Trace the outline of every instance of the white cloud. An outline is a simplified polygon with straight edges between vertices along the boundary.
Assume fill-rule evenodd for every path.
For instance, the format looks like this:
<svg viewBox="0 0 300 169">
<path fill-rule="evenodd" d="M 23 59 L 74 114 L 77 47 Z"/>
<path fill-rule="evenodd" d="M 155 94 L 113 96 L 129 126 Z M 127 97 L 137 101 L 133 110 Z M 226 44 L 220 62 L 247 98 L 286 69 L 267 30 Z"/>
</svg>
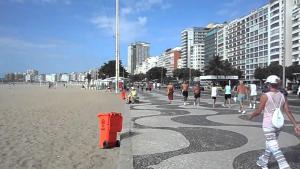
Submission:
<svg viewBox="0 0 300 169">
<path fill-rule="evenodd" d="M 122 7 L 120 13 L 121 13 L 120 24 L 121 41 L 127 43 L 135 41 L 140 40 L 139 38 L 143 37 L 147 32 L 147 26 L 148 18 L 144 16 L 141 16 L 143 12 L 156 9 L 160 10 L 164 10 L 170 8 L 171 4 L 167 2 L 169 0 L 125 0 L 121 5 Z M 106 12 L 103 14 L 98 16 L 91 19 L 90 21 L 94 24 L 105 33 L 110 36 L 114 36 L 115 24 L 115 18 L 113 17 L 107 16 Z M 108 11 L 108 9 L 105 9 L 102 11 Z M 134 17 L 136 19 L 130 19 Z"/>
<path fill-rule="evenodd" d="M 171 7 L 171 4 L 169 3 L 165 0 L 127 0 L 124 5 L 125 7 L 120 10 L 123 12 L 125 13 L 123 14 L 136 13 L 148 11 L 154 9 L 163 9 L 163 10 L 167 9 Z"/>
<path fill-rule="evenodd" d="M 53 44 L 49 43 L 48 44 L 34 43 L 30 42 L 8 37 L 0 37 L 0 45 L 3 49 L 3 47 L 8 48 L 22 49 L 37 48 L 41 49 L 54 48 L 58 46 L 58 44 L 52 43 Z"/>
<path fill-rule="evenodd" d="M 146 27 L 147 21 L 147 17 L 143 17 L 141 16 L 134 20 L 129 20 L 125 17 L 121 17 L 120 22 L 120 27 L 121 41 L 127 43 L 138 40 L 138 38 L 142 37 L 147 31 Z M 105 34 L 113 37 L 114 36 L 115 28 L 115 17 L 99 16 L 92 19 L 91 22 L 97 26 L 98 28 L 102 29 Z"/>
<path fill-rule="evenodd" d="M 23 40 L 11 37 L 0 37 L 0 57 L 10 57 L 8 56 L 16 57 L 20 57 L 22 56 L 30 58 L 33 57 L 63 57 L 63 54 L 61 53 L 64 49 L 72 47 L 73 45 L 67 42 L 59 40 L 53 40 L 45 42 L 30 42 L 32 41 Z"/>
</svg>

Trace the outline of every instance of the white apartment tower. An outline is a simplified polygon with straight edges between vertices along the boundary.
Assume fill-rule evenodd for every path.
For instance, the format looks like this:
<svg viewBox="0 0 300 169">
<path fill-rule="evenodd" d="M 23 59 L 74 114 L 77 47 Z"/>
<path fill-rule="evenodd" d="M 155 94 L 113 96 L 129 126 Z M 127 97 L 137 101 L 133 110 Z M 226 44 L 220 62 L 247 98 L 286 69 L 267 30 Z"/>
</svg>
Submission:
<svg viewBox="0 0 300 169">
<path fill-rule="evenodd" d="M 260 67 L 264 67 L 268 65 L 269 47 L 268 48 L 269 42 L 269 33 L 268 29 L 269 25 L 269 7 L 270 6 L 266 5 L 252 12 L 244 18 L 246 18 L 246 47 L 245 70 L 245 78 L 246 80 L 250 80 L 254 79 L 254 72 L 256 68 Z M 272 54 L 278 52 L 277 50 L 273 51 L 274 49 L 270 51 Z"/>
<path fill-rule="evenodd" d="M 134 74 L 135 70 L 138 65 L 142 65 L 143 61 L 144 61 L 151 55 L 149 54 L 150 48 L 150 44 L 145 42 L 135 42 L 137 43 L 133 43 L 128 46 L 128 66 L 128 71 L 130 74 Z"/>
<path fill-rule="evenodd" d="M 300 62 L 300 0 L 295 0 L 294 3 L 294 5 L 292 17 L 292 62 L 296 64 L 299 64 Z"/>
<path fill-rule="evenodd" d="M 182 69 L 183 68 L 190 68 L 194 69 L 203 70 L 204 66 L 204 42 L 205 36 L 209 28 L 199 27 L 192 27 L 194 28 L 190 28 L 184 29 L 181 33 L 181 60 L 180 60 Z"/>
<path fill-rule="evenodd" d="M 236 68 L 240 69 L 244 74 L 244 78 L 249 81 L 254 80 L 254 72 L 257 67 L 265 67 L 274 62 L 282 65 L 284 60 L 286 66 L 290 66 L 294 62 L 298 62 L 299 50 L 299 24 L 297 17 L 299 18 L 299 14 L 294 4 L 299 4 L 299 0 L 270 0 L 269 3 L 253 11 L 249 14 L 243 17 L 230 22 L 218 31 L 217 50 L 218 56 L 222 56 L 223 60 L 227 60 Z"/>
<path fill-rule="evenodd" d="M 283 63 L 283 58 L 285 61 L 285 65 L 288 66 L 292 64 L 292 49 L 290 48 L 292 45 L 292 15 L 293 1 L 291 0 L 270 0 L 269 5 L 269 20 L 270 26 L 269 24 L 270 44 L 270 54 L 268 59 L 269 63 L 276 62 L 280 64 L 281 66 Z"/>
<path fill-rule="evenodd" d="M 239 69 L 243 72 L 245 73 L 245 57 L 246 49 L 245 51 L 246 43 L 246 19 L 244 16 L 243 18 L 237 19 L 229 23 L 226 27 L 227 36 L 226 37 L 226 41 L 227 57 L 225 57 L 235 68 Z"/>
</svg>

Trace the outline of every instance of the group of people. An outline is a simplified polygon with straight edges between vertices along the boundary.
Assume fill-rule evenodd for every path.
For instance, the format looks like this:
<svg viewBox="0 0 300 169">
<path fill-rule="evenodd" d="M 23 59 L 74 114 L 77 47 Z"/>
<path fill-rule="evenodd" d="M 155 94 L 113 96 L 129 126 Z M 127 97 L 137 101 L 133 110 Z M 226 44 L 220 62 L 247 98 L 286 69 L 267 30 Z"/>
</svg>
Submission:
<svg viewBox="0 0 300 169">
<path fill-rule="evenodd" d="M 297 135 L 300 135 L 300 125 L 298 125 L 292 113 L 289 108 L 286 91 L 281 88 L 280 85 L 281 83 L 280 78 L 275 75 L 271 75 L 266 79 L 265 86 L 260 97 L 260 103 L 256 110 L 249 116 L 250 120 L 258 116 L 264 111 L 262 127 L 266 140 L 265 146 L 266 146 L 264 153 L 257 160 L 256 164 L 263 169 L 268 169 L 268 162 L 272 154 L 276 160 L 280 169 L 291 169 L 283 154 L 279 146 L 278 141 L 278 137 L 282 127 L 276 128 L 272 119 L 276 109 L 283 110 L 294 126 L 294 130 Z M 249 97 L 249 108 L 256 109 L 257 89 L 256 84 L 251 84 L 247 87 L 243 82 L 244 81 L 240 81 L 236 89 L 236 99 L 240 104 L 239 108 L 239 112 L 245 115 L 245 109 L 244 102 L 248 94 Z M 230 103 L 232 91 L 231 86 L 227 83 L 224 89 L 225 99 L 223 106 L 229 105 L 230 108 L 232 103 Z M 200 103 L 200 98 L 201 92 L 199 84 L 197 84 L 193 87 L 194 99 L 194 104 L 195 106 Z M 188 94 L 189 86 L 186 80 L 182 85 L 182 94 L 184 98 L 184 105 L 186 105 Z M 213 107 L 215 107 L 216 99 L 218 92 L 218 88 L 214 83 L 211 88 L 211 96 L 213 100 Z M 171 82 L 167 87 L 167 93 L 170 104 L 173 99 L 174 88 Z"/>
<path fill-rule="evenodd" d="M 243 82 L 244 81 L 240 81 L 238 86 L 236 88 L 236 101 L 240 102 L 240 107 L 239 112 L 245 114 L 244 102 L 246 99 L 246 97 L 249 93 L 249 99 L 250 103 L 249 108 L 251 108 L 255 109 L 256 105 L 256 103 L 257 89 L 255 84 L 250 84 L 249 87 L 245 86 Z M 223 107 L 231 107 L 231 103 L 232 95 L 233 91 L 230 85 L 227 83 L 224 88 L 224 95 L 225 97 Z M 194 98 L 194 106 L 199 105 L 200 105 L 201 88 L 199 83 L 196 83 L 192 90 L 193 90 Z M 218 87 L 217 87 L 215 83 L 213 83 L 211 89 L 211 97 L 213 101 L 212 104 L 213 108 L 215 108 L 216 102 L 217 97 L 219 92 L 220 92 Z M 188 93 L 189 89 L 189 85 L 187 81 L 184 81 L 181 87 L 182 91 L 183 99 L 184 103 L 182 104 L 186 105 L 187 103 Z M 170 82 L 167 87 L 167 94 L 169 102 L 170 103 L 171 103 L 173 99 L 174 87 L 172 83 Z"/>
</svg>

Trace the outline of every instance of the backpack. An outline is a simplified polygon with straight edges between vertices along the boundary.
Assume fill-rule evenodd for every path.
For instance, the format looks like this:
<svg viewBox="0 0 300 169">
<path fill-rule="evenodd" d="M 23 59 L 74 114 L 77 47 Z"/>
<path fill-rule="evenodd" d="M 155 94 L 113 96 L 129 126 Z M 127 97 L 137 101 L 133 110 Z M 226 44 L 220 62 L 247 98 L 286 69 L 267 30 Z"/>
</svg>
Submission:
<svg viewBox="0 0 300 169">
<path fill-rule="evenodd" d="M 282 100 L 282 97 L 280 101 L 279 107 L 275 107 L 277 106 L 275 105 L 273 100 L 271 96 L 271 101 L 273 105 L 275 108 L 275 110 L 272 116 L 272 122 L 273 126 L 277 128 L 281 128 L 284 124 L 284 117 L 282 113 L 280 108 Z"/>
</svg>

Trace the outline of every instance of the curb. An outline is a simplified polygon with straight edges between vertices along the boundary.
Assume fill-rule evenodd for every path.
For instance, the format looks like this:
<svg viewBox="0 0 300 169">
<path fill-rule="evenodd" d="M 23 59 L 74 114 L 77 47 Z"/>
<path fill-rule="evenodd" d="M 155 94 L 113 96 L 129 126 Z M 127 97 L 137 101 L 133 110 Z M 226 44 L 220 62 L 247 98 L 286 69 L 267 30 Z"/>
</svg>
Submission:
<svg viewBox="0 0 300 169">
<path fill-rule="evenodd" d="M 117 165 L 117 169 L 133 169 L 133 162 L 132 145 L 132 141 L 131 136 L 132 136 L 134 132 L 132 130 L 132 124 L 130 112 L 130 105 L 125 104 L 125 111 L 123 114 L 123 129 L 120 136 L 120 140 L 121 144 L 120 148 L 118 164 Z"/>
</svg>

